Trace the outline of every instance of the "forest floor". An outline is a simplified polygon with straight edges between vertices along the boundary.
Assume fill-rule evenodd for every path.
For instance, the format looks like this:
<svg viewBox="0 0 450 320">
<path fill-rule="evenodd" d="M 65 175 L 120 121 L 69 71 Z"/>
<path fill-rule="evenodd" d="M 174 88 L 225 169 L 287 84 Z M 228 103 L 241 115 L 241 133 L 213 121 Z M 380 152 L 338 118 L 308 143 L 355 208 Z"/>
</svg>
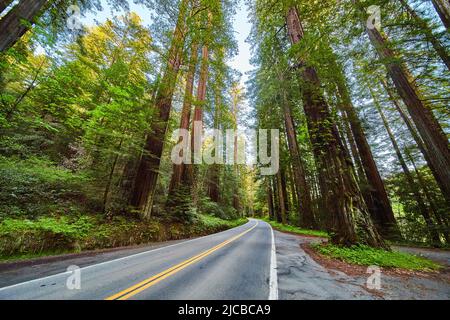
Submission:
<svg viewBox="0 0 450 320">
<path fill-rule="evenodd" d="M 406 247 L 395 247 L 394 249 L 422 255 L 447 266 L 439 272 L 412 272 L 404 270 L 381 268 L 380 289 L 368 289 L 366 285 L 367 280 L 370 275 L 367 271 L 367 267 L 354 265 L 319 255 L 310 247 L 311 243 L 321 241 L 321 239 L 275 231 L 278 270 L 279 292 L 280 299 L 387 299 L 450 299 L 450 265 L 448 264 L 450 252 Z"/>
</svg>

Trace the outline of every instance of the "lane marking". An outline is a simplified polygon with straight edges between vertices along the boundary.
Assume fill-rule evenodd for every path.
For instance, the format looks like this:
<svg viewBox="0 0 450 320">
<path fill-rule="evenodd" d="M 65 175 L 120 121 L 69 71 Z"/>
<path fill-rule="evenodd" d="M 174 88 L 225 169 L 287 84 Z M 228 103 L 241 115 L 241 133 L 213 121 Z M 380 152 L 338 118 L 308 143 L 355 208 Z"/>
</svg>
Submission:
<svg viewBox="0 0 450 320">
<path fill-rule="evenodd" d="M 107 264 L 121 261 L 136 257 L 150 253 L 156 252 L 161 250 L 173 247 L 192 242 L 207 238 L 221 234 L 235 229 L 241 227 L 245 226 L 252 222 L 249 221 L 243 225 L 238 226 L 234 228 L 225 230 L 220 232 L 196 238 L 165 246 L 145 251 L 115 259 L 106 261 L 100 263 L 94 264 L 80 268 L 81 271 L 96 267 L 103 266 Z M 0 288 L 0 292 L 20 286 L 42 281 L 56 277 L 60 276 L 69 275 L 73 273 L 69 271 L 64 271 L 66 272 L 61 272 L 56 274 L 34 279 L 22 282 L 12 285 Z"/>
<path fill-rule="evenodd" d="M 105 300 L 125 300 L 141 292 L 165 279 L 172 275 L 201 260 L 216 251 L 241 237 L 251 231 L 260 223 L 256 221 L 255 225 L 243 232 L 197 255 L 186 260 L 163 271 L 140 282 L 132 286 L 113 295 L 106 298 Z"/>
<path fill-rule="evenodd" d="M 268 300 L 278 300 L 278 287 L 277 270 L 277 266 L 276 251 L 274 234 L 272 226 L 269 224 L 271 231 L 272 244 L 271 247 L 270 276 L 269 285 L 269 295 Z"/>
</svg>

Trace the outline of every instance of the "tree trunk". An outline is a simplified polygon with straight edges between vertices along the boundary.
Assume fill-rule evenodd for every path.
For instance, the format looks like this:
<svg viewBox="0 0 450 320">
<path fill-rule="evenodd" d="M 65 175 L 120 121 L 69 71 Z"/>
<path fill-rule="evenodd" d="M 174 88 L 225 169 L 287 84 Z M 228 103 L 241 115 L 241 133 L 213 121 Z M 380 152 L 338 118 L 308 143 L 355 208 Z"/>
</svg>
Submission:
<svg viewBox="0 0 450 320">
<path fill-rule="evenodd" d="M 187 174 L 188 179 L 186 180 L 186 184 L 192 186 L 192 191 L 193 201 L 195 205 L 198 203 L 198 185 L 196 179 L 196 167 L 194 164 L 197 153 L 201 158 L 202 146 L 202 135 L 197 135 L 195 128 L 194 123 L 201 123 L 201 129 L 203 130 L 203 106 L 206 96 L 206 92 L 208 76 L 208 47 L 205 45 L 203 45 L 202 50 L 202 63 L 200 72 L 200 76 L 197 89 L 197 96 L 195 104 L 193 119 L 193 124 L 191 130 L 191 151 L 193 159 L 193 163 L 186 166 Z"/>
<path fill-rule="evenodd" d="M 431 239 L 434 244 L 440 244 L 440 239 L 432 220 L 428 209 L 425 204 L 423 197 L 418 189 L 413 177 L 405 161 L 398 145 L 387 120 L 382 109 L 373 93 L 371 92 L 376 108 L 379 113 L 389 137 L 400 164 L 403 170 L 409 187 L 412 191 L 415 197 L 420 211 L 427 225 L 430 235 Z"/>
<path fill-rule="evenodd" d="M 266 179 L 267 189 L 267 200 L 269 217 L 270 219 L 274 219 L 275 215 L 274 208 L 273 194 L 270 177 L 269 179 Z"/>
<path fill-rule="evenodd" d="M 450 152 L 449 143 L 447 138 L 439 123 L 436 119 L 430 107 L 423 102 L 418 89 L 411 80 L 408 72 L 403 64 L 399 62 L 393 51 L 389 47 L 387 41 L 376 28 L 370 29 L 366 27 L 370 40 L 385 64 L 389 74 L 392 79 L 400 97 L 401 97 L 408 109 L 409 114 L 413 120 L 424 143 L 429 152 L 430 160 L 435 168 L 444 189 L 444 195 L 450 203 Z"/>
<path fill-rule="evenodd" d="M 189 130 L 190 119 L 193 96 L 194 80 L 198 57 L 198 47 L 196 43 L 193 43 L 191 49 L 191 55 L 190 59 L 188 72 L 186 78 L 186 83 L 184 95 L 183 105 L 181 115 L 180 125 L 180 129 Z M 182 179 L 184 169 L 186 164 L 182 163 L 180 164 L 173 164 L 173 171 L 171 179 L 169 186 L 168 199 L 176 191 L 180 184 Z M 189 141 L 182 141 L 186 148 L 189 146 Z M 180 136 L 179 144 L 182 138 Z"/>
<path fill-rule="evenodd" d="M 369 213 L 353 174 L 350 160 L 346 159 L 341 139 L 337 132 L 336 125 L 321 91 L 320 82 L 315 69 L 310 66 L 306 66 L 304 61 L 301 61 L 302 69 L 302 87 L 303 105 L 306 116 L 314 154 L 319 175 L 319 181 L 322 195 L 326 210 L 330 220 L 328 228 L 334 243 L 350 246 L 359 243 L 364 243 L 377 247 L 387 247 L 371 222 Z M 304 35 L 303 30 L 296 7 L 290 7 L 287 13 L 287 25 L 290 39 L 293 45 L 300 42 Z"/>
<path fill-rule="evenodd" d="M 427 22 L 420 17 L 418 15 L 411 7 L 406 0 L 399 0 L 403 6 L 406 10 L 411 16 L 418 25 L 420 30 L 421 30 L 427 41 L 429 41 L 438 55 L 446 66 L 449 71 L 450 69 L 450 57 L 448 54 L 446 49 L 439 40 L 434 36 L 433 32 L 428 25 Z"/>
<path fill-rule="evenodd" d="M 351 130 L 357 146 L 359 155 L 369 189 L 370 199 L 366 191 L 366 203 L 372 218 L 376 225 L 378 230 L 385 238 L 392 239 L 399 239 L 401 237 L 384 184 L 376 164 L 371 150 L 359 118 L 356 112 L 342 75 L 340 81 L 337 81 L 338 92 L 343 102 L 339 106 L 344 110 L 350 125 Z"/>
<path fill-rule="evenodd" d="M 318 228 L 314 217 L 309 186 L 307 185 L 304 166 L 301 158 L 296 135 L 296 131 L 291 108 L 286 92 L 283 87 L 282 97 L 283 99 L 282 104 L 283 108 L 286 132 L 289 150 L 290 151 L 293 169 L 294 179 L 296 186 L 299 209 L 300 225 L 304 227 L 313 229 Z M 284 84 L 284 79 L 280 76 L 280 83 Z"/>
<path fill-rule="evenodd" d="M 342 115 L 343 119 L 343 122 L 346 136 L 350 146 L 350 151 L 356 167 L 356 171 L 359 182 L 360 180 L 360 185 L 364 184 L 362 183 L 367 183 L 361 160 L 356 144 L 353 134 L 351 130 L 347 114 L 344 111 Z"/>
<path fill-rule="evenodd" d="M 0 52 L 4 52 L 13 46 L 29 29 L 29 25 L 35 23 L 44 6 L 49 0 L 22 0 L 17 4 L 0 20 Z M 28 23 L 24 23 L 25 20 Z"/>
<path fill-rule="evenodd" d="M 299 201 L 300 201 L 297 196 L 298 195 L 298 191 L 294 178 L 294 171 L 291 165 L 288 165 L 288 169 L 287 173 L 288 179 L 288 183 L 291 195 L 290 199 L 293 199 L 290 203 L 290 208 L 291 206 L 293 212 L 294 208 L 299 206 Z M 300 218 L 298 222 L 299 224 L 300 222 Z"/>
<path fill-rule="evenodd" d="M 169 59 L 156 97 L 155 106 L 157 111 L 155 117 L 152 122 L 150 133 L 148 134 L 144 148 L 144 152 L 140 160 L 138 169 L 134 185 L 133 195 L 130 204 L 138 210 L 144 218 L 148 218 L 151 213 L 157 181 L 160 163 L 171 107 L 173 95 L 181 62 L 183 50 L 185 30 L 185 19 L 187 8 L 188 0 L 182 0 L 172 42 L 168 55 Z"/>
<path fill-rule="evenodd" d="M 281 223 L 286 224 L 286 217 L 287 213 L 286 202 L 285 193 L 286 195 L 285 188 L 284 188 L 283 187 L 283 180 L 281 172 L 281 170 L 279 170 L 276 177 L 279 203 L 279 207 L 280 211 L 279 212 Z M 285 187 L 285 183 L 284 182 L 284 187 Z"/>
<path fill-rule="evenodd" d="M 278 183 L 278 175 L 276 175 L 272 177 L 273 181 L 272 180 L 273 190 L 274 202 L 275 216 L 275 220 L 280 223 L 282 222 L 281 208 L 280 201 L 280 189 Z"/>
<path fill-rule="evenodd" d="M 121 139 L 118 146 L 116 151 L 117 153 L 114 158 L 108 177 L 107 185 L 106 185 L 103 198 L 103 207 L 102 209 L 103 213 L 108 213 L 106 212 L 108 201 L 109 195 L 112 183 L 112 181 L 116 167 L 119 157 L 119 153 L 121 149 L 123 141 L 123 137 Z"/>
<path fill-rule="evenodd" d="M 219 190 L 220 178 L 219 174 L 220 170 L 219 164 L 213 163 L 210 168 L 210 173 L 208 183 L 208 195 L 211 200 L 217 203 L 219 202 L 220 192 Z M 215 91 L 215 99 L 214 122 L 214 129 L 219 130 L 220 128 L 219 122 L 220 110 L 221 100 L 220 93 L 220 89 Z M 216 149 L 215 152 L 219 152 Z"/>
<path fill-rule="evenodd" d="M 450 3 L 446 0 L 432 0 L 432 3 L 441 20 L 443 24 L 447 30 L 448 32 L 450 29 Z"/>
</svg>

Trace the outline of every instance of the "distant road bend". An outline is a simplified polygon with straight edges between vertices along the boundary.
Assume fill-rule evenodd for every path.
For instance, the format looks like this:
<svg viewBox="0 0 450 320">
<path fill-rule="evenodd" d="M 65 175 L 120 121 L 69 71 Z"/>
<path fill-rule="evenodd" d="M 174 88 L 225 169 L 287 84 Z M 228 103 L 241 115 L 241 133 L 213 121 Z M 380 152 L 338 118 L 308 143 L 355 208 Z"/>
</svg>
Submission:
<svg viewBox="0 0 450 320">
<path fill-rule="evenodd" d="M 68 279 L 74 276 L 74 272 L 65 272 L 12 285 L 0 289 L 0 299 L 100 299 L 115 300 L 136 299 L 140 300 L 155 299 L 278 299 L 275 249 L 273 231 L 268 223 L 252 219 L 247 223 L 238 227 L 204 237 L 188 240 L 175 244 L 80 268 L 80 289 L 70 289 L 67 285 Z"/>
</svg>

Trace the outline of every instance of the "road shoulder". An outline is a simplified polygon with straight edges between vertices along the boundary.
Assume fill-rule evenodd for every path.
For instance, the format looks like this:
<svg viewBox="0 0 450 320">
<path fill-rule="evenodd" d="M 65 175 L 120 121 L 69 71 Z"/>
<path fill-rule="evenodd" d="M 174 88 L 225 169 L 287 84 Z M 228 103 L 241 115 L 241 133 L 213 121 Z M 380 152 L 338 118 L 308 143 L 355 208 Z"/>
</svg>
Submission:
<svg viewBox="0 0 450 320">
<path fill-rule="evenodd" d="M 406 273 L 401 276 L 381 272 L 381 290 L 371 290 L 366 287 L 367 278 L 371 275 L 366 273 L 367 269 L 363 267 L 355 272 L 356 268 L 341 268 L 333 263 L 328 264 L 314 256 L 306 247 L 309 243 L 319 241 L 319 239 L 275 231 L 276 246 L 277 250 L 279 290 L 280 299 L 330 299 L 334 300 L 339 299 L 450 299 L 450 288 L 449 283 L 437 277 L 426 277 L 413 273 Z"/>
</svg>

